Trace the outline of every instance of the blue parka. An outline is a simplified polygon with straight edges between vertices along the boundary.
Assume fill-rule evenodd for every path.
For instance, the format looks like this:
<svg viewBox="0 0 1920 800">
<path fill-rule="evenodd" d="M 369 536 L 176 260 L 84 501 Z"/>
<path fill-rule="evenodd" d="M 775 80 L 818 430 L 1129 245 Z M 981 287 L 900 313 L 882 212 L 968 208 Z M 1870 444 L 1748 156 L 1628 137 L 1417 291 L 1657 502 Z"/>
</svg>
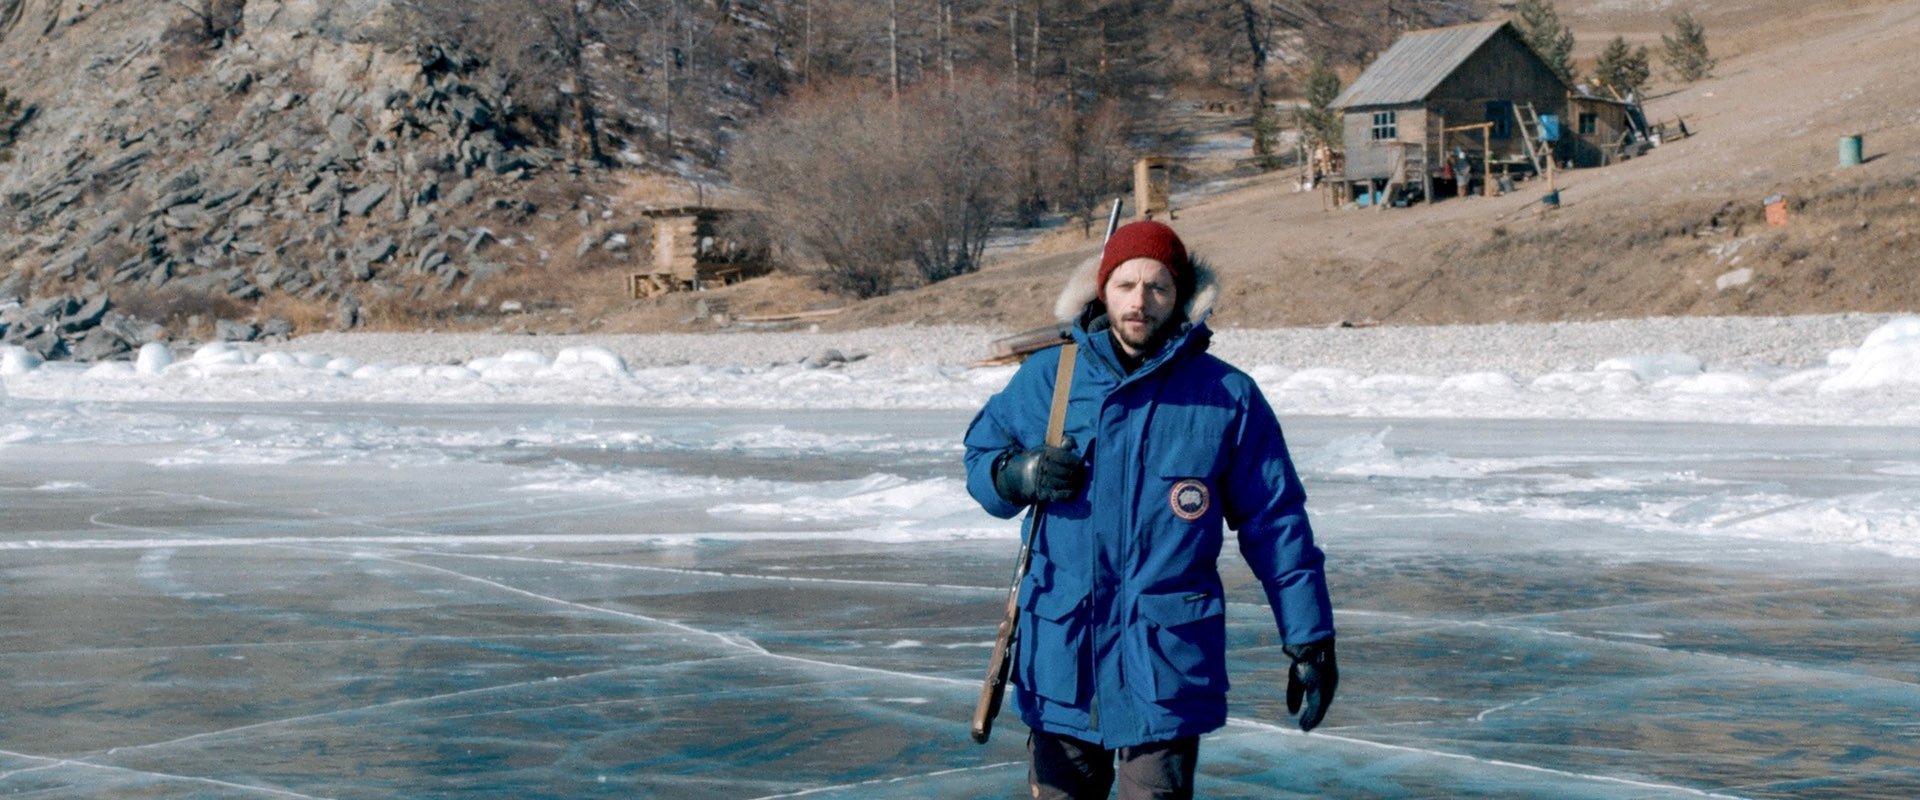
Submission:
<svg viewBox="0 0 1920 800">
<path fill-rule="evenodd" d="M 1023 722 L 1031 728 L 1078 738 L 1110 749 L 1203 734 L 1226 722 L 1226 603 L 1217 564 L 1226 525 L 1237 531 L 1240 552 L 1262 584 L 1284 642 L 1303 645 L 1335 634 L 1322 560 L 1304 508 L 1305 496 L 1274 414 L 1251 377 L 1205 352 L 1210 338 L 1201 310 L 1131 375 L 1122 369 L 1096 302 L 1071 329 L 1079 346 L 1065 428 L 1088 469 L 1088 484 L 1077 497 L 1043 506 L 1019 599 L 1021 610 L 1012 677 Z M 1039 446 L 1044 438 L 1060 347 L 1035 353 L 975 417 L 965 436 L 968 491 L 990 514 L 1007 519 L 1022 511 L 993 488 L 992 461 L 1006 448 Z"/>
</svg>

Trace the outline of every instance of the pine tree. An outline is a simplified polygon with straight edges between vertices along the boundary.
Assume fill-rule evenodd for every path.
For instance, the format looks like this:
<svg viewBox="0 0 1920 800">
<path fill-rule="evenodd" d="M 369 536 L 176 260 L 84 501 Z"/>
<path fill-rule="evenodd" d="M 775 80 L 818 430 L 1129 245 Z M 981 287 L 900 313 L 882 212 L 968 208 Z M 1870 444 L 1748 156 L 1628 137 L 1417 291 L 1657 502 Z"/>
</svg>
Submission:
<svg viewBox="0 0 1920 800">
<path fill-rule="evenodd" d="M 1650 76 L 1650 55 L 1647 47 L 1629 48 L 1623 37 L 1615 36 L 1599 56 L 1595 66 L 1593 78 L 1599 83 L 1624 96 L 1640 92 Z"/>
<path fill-rule="evenodd" d="M 1664 46 L 1664 59 L 1674 75 L 1686 82 L 1693 82 L 1709 76 L 1716 62 L 1709 54 L 1704 29 L 1691 15 L 1690 11 L 1683 10 L 1672 18 L 1676 30 L 1673 36 L 1661 35 Z"/>
<path fill-rule="evenodd" d="M 1306 78 L 1305 95 L 1306 107 L 1296 110 L 1296 123 L 1311 137 L 1337 147 L 1341 144 L 1342 134 L 1339 115 L 1330 108 L 1331 104 L 1338 96 L 1342 88 L 1341 82 L 1336 72 L 1322 59 L 1314 62 Z"/>
<path fill-rule="evenodd" d="M 1562 80 L 1572 82 L 1571 56 L 1575 41 L 1573 33 L 1563 25 L 1551 0 L 1519 0 L 1516 7 L 1516 23 L 1524 39 Z"/>
</svg>

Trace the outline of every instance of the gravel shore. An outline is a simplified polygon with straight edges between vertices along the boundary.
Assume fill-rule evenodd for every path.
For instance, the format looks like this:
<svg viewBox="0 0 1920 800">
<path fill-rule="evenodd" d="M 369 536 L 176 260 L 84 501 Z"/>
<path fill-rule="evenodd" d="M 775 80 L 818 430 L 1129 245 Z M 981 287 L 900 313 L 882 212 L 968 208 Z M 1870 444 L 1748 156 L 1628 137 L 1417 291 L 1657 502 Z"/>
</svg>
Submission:
<svg viewBox="0 0 1920 800">
<path fill-rule="evenodd" d="M 1446 375 L 1491 370 L 1522 376 L 1591 368 L 1610 357 L 1685 353 L 1699 358 L 1710 370 L 1797 369 L 1822 365 L 1833 349 L 1857 347 L 1869 333 L 1897 315 L 1850 313 L 1791 317 L 1699 317 L 1552 323 L 1359 328 L 1217 329 L 1212 351 L 1238 366 L 1333 367 L 1364 374 Z M 830 350 L 874 364 L 905 367 L 969 364 L 990 355 L 992 342 L 1010 332 L 983 328 L 910 326 L 835 332 L 742 330 L 694 334 L 531 335 L 417 333 L 322 333 L 279 344 L 259 344 L 258 350 L 310 351 L 354 358 L 365 363 L 426 364 L 457 363 L 526 349 L 552 357 L 564 348 L 594 346 L 616 352 L 633 368 L 690 364 L 749 367 L 798 362 Z"/>
</svg>

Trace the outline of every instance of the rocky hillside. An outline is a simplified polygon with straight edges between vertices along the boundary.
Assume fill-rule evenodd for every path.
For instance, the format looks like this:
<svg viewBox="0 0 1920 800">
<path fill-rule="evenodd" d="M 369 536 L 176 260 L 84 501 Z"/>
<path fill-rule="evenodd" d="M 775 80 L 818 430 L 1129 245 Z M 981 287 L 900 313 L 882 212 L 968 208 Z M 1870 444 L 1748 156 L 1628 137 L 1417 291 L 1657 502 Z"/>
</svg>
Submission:
<svg viewBox="0 0 1920 800">
<path fill-rule="evenodd" d="M 501 242 L 529 236 L 537 222 L 566 230 L 568 244 L 605 242 L 617 232 L 594 211 L 600 174 L 584 174 L 553 150 L 509 144 L 500 89 L 469 79 L 458 60 L 435 48 L 376 43 L 394 8 L 382 0 L 255 0 L 227 5 L 240 11 L 236 25 L 212 42 L 192 40 L 190 3 L 0 0 L 1 75 L 29 110 L 8 164 L 0 164 L 0 305 L 4 339 L 49 356 L 107 357 L 155 336 L 209 337 L 217 320 L 254 318 L 277 330 L 346 327 L 414 305 L 458 309 L 463 293 L 508 269 L 495 253 Z"/>
</svg>

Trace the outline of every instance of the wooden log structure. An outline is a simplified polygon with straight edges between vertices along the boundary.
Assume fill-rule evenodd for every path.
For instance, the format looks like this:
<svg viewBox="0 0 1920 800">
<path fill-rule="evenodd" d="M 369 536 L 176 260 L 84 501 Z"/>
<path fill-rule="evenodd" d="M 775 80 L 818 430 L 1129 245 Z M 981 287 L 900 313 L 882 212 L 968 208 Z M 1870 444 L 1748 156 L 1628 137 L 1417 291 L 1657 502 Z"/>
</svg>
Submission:
<svg viewBox="0 0 1920 800">
<path fill-rule="evenodd" d="M 646 269 L 632 273 L 627 279 L 628 297 L 641 299 L 669 292 L 698 290 L 714 286 L 722 286 L 766 274 L 771 268 L 765 253 L 755 252 L 725 238 L 722 223 L 733 212 L 725 209 L 698 207 L 671 207 L 641 212 L 651 220 L 651 262 Z"/>
</svg>

